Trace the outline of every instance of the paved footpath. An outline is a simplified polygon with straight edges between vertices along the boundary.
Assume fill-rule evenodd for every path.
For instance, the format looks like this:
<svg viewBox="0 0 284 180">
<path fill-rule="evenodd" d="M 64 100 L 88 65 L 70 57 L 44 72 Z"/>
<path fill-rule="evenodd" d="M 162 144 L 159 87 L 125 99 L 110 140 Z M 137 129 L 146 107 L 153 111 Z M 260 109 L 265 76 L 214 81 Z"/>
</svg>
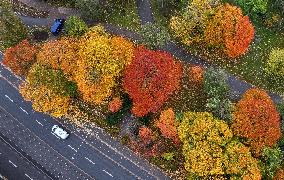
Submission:
<svg viewBox="0 0 284 180">
<path fill-rule="evenodd" d="M 163 50 L 169 52 L 177 58 L 179 59 L 195 65 L 199 65 L 205 67 L 210 67 L 219 68 L 211 64 L 207 63 L 206 61 L 196 56 L 189 54 L 183 47 L 176 44 L 172 42 L 168 42 L 165 46 L 161 48 Z M 227 73 L 228 79 L 228 83 L 231 89 L 231 98 L 235 100 L 236 100 L 240 99 L 242 94 L 246 92 L 249 89 L 255 86 L 245 81 L 241 80 L 237 77 L 229 73 Z M 150 0 L 137 0 L 137 5 L 139 16 L 141 20 L 142 24 L 148 23 L 152 23 L 154 22 L 152 9 L 151 10 L 151 5 Z M 277 103 L 281 102 L 283 100 L 278 94 L 268 92 L 270 93 L 268 93 L 274 102 Z"/>
</svg>

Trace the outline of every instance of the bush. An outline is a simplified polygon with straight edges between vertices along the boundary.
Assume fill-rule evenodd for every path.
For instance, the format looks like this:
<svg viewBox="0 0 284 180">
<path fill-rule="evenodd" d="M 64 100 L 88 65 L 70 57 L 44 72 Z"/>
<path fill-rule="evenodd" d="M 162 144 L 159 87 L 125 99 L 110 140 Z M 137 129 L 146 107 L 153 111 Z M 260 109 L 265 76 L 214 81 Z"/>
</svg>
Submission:
<svg viewBox="0 0 284 180">
<path fill-rule="evenodd" d="M 14 46 L 20 42 L 21 41 L 27 38 L 28 31 L 26 27 L 21 21 L 14 13 L 11 6 L 7 0 L 1 0 L 0 3 L 0 26 L 1 24 L 0 33 L 0 51 L 4 51 L 6 48 Z"/>
<path fill-rule="evenodd" d="M 215 116 L 225 120 L 231 120 L 232 103 L 229 99 L 229 86 L 227 83 L 227 75 L 223 70 L 219 69 L 208 68 L 204 75 L 204 89 L 208 96 L 207 102 L 206 106 L 210 112 L 212 112 Z"/>
<path fill-rule="evenodd" d="M 130 140 L 131 139 L 127 136 L 123 136 L 120 140 L 121 144 L 125 145 L 129 144 Z"/>
<path fill-rule="evenodd" d="M 261 154 L 262 150 L 265 146 L 270 147 L 276 144 L 281 136 L 280 121 L 280 117 L 273 102 L 269 96 L 265 91 L 258 89 L 250 89 L 245 93 L 240 101 L 236 104 L 236 109 L 233 113 L 233 121 L 232 128 L 236 136 L 240 136 L 246 139 L 246 143 L 250 145 L 255 155 L 258 156 Z"/>
<path fill-rule="evenodd" d="M 260 14 L 265 14 L 267 10 L 268 6 L 268 0 L 235 0 L 235 1 L 241 8 L 245 13 L 246 14 L 250 15 L 250 16 L 254 17 Z"/>
<path fill-rule="evenodd" d="M 284 49 L 273 49 L 270 54 L 265 70 L 268 74 L 274 75 L 277 76 L 284 77 Z"/>
<path fill-rule="evenodd" d="M 261 166 L 262 174 L 264 179 L 271 179 L 275 176 L 276 172 L 280 167 L 284 157 L 280 148 L 279 147 L 273 148 L 265 147 L 263 150 L 261 158 L 262 161 Z"/>
<path fill-rule="evenodd" d="M 83 34 L 87 32 L 88 28 L 87 24 L 80 18 L 76 16 L 70 16 L 66 21 L 64 27 L 68 36 L 78 37 L 83 35 Z"/>
<path fill-rule="evenodd" d="M 144 25 L 143 24 L 140 33 L 142 37 L 142 43 L 146 45 L 147 47 L 152 49 L 156 49 L 163 46 L 169 41 L 170 41 L 170 36 L 165 27 L 162 27 L 157 24 L 148 23 Z"/>
</svg>

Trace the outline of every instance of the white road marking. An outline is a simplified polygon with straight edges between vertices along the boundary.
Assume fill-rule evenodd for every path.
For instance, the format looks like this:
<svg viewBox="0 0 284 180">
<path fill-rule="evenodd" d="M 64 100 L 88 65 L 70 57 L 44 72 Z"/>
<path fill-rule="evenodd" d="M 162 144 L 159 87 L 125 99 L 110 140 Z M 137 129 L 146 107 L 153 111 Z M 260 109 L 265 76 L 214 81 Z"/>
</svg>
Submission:
<svg viewBox="0 0 284 180">
<path fill-rule="evenodd" d="M 105 173 L 112 177 L 114 176 L 105 170 L 103 170 Z"/>
<path fill-rule="evenodd" d="M 91 160 L 89 158 L 85 157 L 86 161 L 87 160 L 94 165 L 96 164 Z"/>
<path fill-rule="evenodd" d="M 9 160 L 9 164 L 10 163 L 15 167 L 17 168 L 17 165 L 13 163 L 13 162 Z"/>
<path fill-rule="evenodd" d="M 17 87 L 3 76 L 0 74 L 1 79 L 2 78 L 9 84 L 16 89 L 19 90 L 19 88 Z"/>
<path fill-rule="evenodd" d="M 29 175 L 25 174 L 26 178 L 27 177 L 31 180 L 33 180 Z"/>
<path fill-rule="evenodd" d="M 29 113 L 24 109 L 21 107 L 20 108 L 21 110 L 27 114 Z"/>
<path fill-rule="evenodd" d="M 69 147 L 76 152 L 78 151 L 70 145 L 67 146 Z"/>
<path fill-rule="evenodd" d="M 42 126 L 43 126 L 43 124 L 37 120 L 35 121 Z"/>
<path fill-rule="evenodd" d="M 7 98 L 12 102 L 14 102 L 9 96 L 5 94 L 6 99 Z"/>
</svg>

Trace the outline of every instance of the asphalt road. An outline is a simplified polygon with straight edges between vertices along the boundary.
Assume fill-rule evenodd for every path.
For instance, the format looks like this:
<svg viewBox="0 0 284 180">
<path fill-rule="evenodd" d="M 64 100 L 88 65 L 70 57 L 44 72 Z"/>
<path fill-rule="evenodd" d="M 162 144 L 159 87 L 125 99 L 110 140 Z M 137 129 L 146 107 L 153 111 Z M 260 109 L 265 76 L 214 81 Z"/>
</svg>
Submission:
<svg viewBox="0 0 284 180">
<path fill-rule="evenodd" d="M 47 180 L 51 179 L 47 174 L 36 166 L 30 161 L 19 151 L 10 143 L 4 138 L 0 136 L 0 174 L 5 177 L 9 177 L 10 180 L 17 179 L 27 180 L 36 179 Z M 5 120 L 7 118 L 4 116 L 10 116 L 7 114 L 2 114 L 1 112 L 1 117 L 0 115 L 1 120 Z"/>
<path fill-rule="evenodd" d="M 64 124 L 71 134 L 69 138 L 65 140 L 59 139 L 51 133 L 51 127 L 55 124 L 63 126 L 59 119 L 54 119 L 48 115 L 36 112 L 33 110 L 30 103 L 23 100 L 17 89 L 21 81 L 18 77 L 16 77 L 9 71 L 0 64 L 0 111 L 9 114 L 10 118 L 0 120 L 0 132 L 12 142 L 20 149 L 27 153 L 31 161 L 39 163 L 51 177 L 61 179 L 121 179 L 125 180 L 130 179 L 169 179 L 165 175 L 156 168 L 148 164 L 130 152 L 125 150 L 114 141 L 106 137 L 100 129 L 94 129 L 95 138 L 87 136 L 82 132 L 77 132 L 72 124 Z"/>
</svg>

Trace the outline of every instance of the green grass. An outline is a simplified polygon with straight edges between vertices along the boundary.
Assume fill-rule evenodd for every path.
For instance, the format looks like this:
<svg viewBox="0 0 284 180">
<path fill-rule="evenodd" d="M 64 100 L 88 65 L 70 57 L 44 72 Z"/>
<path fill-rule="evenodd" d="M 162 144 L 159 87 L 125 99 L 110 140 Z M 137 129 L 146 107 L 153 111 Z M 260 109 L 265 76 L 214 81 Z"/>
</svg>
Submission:
<svg viewBox="0 0 284 180">
<path fill-rule="evenodd" d="M 136 31 L 136 32 L 140 30 L 140 21 L 136 5 L 135 1 L 131 1 L 124 6 L 126 7 L 113 8 L 106 18 L 106 21 L 109 23 L 125 28 L 129 30 Z"/>
<path fill-rule="evenodd" d="M 255 41 L 251 45 L 247 53 L 243 56 L 239 58 L 234 62 L 227 63 L 229 60 L 224 57 L 221 57 L 216 54 L 219 54 L 216 49 L 209 50 L 202 46 L 193 45 L 189 47 L 186 47 L 189 53 L 199 56 L 204 59 L 208 60 L 208 61 L 225 69 L 231 73 L 252 84 L 259 87 L 269 91 L 277 93 L 280 95 L 284 95 L 284 78 L 274 77 L 265 73 L 264 68 L 270 52 L 274 48 L 284 48 L 284 32 L 276 32 L 263 27 L 262 23 L 254 22 L 255 28 Z M 157 9 L 157 0 L 151 0 L 154 17 L 157 23 L 161 24 L 160 25 L 168 27 L 169 22 L 169 18 L 164 17 Z M 232 0 L 225 0 L 228 2 L 232 2 Z"/>
<path fill-rule="evenodd" d="M 257 86 L 276 93 L 284 95 L 284 79 L 282 78 L 272 76 L 265 73 L 264 69 L 266 65 L 266 62 L 272 49 L 275 48 L 284 48 L 284 34 L 274 32 L 264 28 L 256 28 L 256 38 L 260 37 L 260 42 L 254 42 L 250 47 L 248 53 L 239 59 L 239 63 L 232 63 L 224 65 L 226 69 L 236 75 Z"/>
</svg>

